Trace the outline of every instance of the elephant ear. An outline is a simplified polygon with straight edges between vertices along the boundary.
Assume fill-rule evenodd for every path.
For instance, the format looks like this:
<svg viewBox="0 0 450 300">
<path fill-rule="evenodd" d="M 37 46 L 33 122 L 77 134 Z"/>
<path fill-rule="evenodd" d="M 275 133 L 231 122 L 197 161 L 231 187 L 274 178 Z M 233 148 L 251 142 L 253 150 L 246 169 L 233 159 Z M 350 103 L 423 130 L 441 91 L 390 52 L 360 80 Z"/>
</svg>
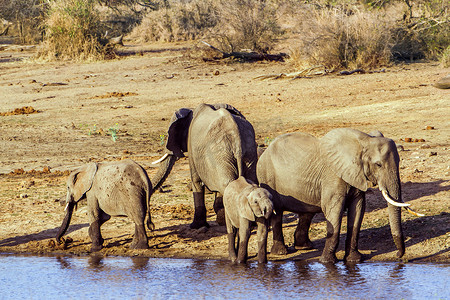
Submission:
<svg viewBox="0 0 450 300">
<path fill-rule="evenodd" d="M 321 154 L 325 159 L 329 166 L 330 165 L 334 173 L 349 184 L 365 192 L 368 189 L 366 177 L 364 173 L 364 164 L 362 159 L 364 148 L 361 142 L 368 139 L 369 135 L 357 130 L 345 128 L 333 129 L 320 139 L 320 148 Z"/>
<path fill-rule="evenodd" d="M 172 117 L 170 125 L 168 131 L 168 136 L 167 140 L 166 147 L 169 152 L 177 157 L 184 157 L 183 152 L 187 152 L 187 143 L 189 128 L 193 115 L 193 110 L 186 108 L 182 108 L 177 110 Z"/>
<path fill-rule="evenodd" d="M 382 134 L 383 133 L 377 130 L 372 130 L 374 131 L 371 131 L 368 135 L 372 137 L 384 137 L 384 135 Z"/>
<path fill-rule="evenodd" d="M 97 163 L 90 163 L 79 168 L 71 173 L 67 181 L 67 184 L 73 196 L 74 201 L 76 202 L 83 198 L 86 193 L 92 188 L 93 181 L 98 168 Z"/>
<path fill-rule="evenodd" d="M 223 108 L 230 112 L 231 114 L 239 116 L 245 119 L 245 118 L 240 111 L 231 105 L 223 103 L 217 103 L 219 104 L 215 104 L 209 105 L 215 110 L 219 110 L 217 109 Z"/>
<path fill-rule="evenodd" d="M 250 221 L 256 221 L 255 216 L 249 202 L 248 197 L 248 196 L 251 192 L 250 188 L 246 188 L 240 193 L 238 201 L 239 205 L 239 209 L 241 216 Z"/>
</svg>

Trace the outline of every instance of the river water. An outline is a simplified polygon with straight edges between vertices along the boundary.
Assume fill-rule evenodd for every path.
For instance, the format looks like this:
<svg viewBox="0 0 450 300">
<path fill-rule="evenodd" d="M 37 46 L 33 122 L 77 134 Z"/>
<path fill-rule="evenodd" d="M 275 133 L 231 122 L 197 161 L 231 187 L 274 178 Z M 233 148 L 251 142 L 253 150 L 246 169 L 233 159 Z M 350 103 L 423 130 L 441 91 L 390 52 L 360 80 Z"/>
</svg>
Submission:
<svg viewBox="0 0 450 300">
<path fill-rule="evenodd" d="M 0 255 L 0 299 L 189 299 L 372 299 L 450 299 L 450 264 L 364 262 L 350 267 L 341 262 L 330 266 L 315 262 L 292 261 L 270 262 L 264 265 L 253 262 L 243 265 L 232 265 L 228 261 L 210 260 L 127 257 L 111 257 L 89 256 L 85 257 L 63 256 L 32 256 Z"/>
</svg>

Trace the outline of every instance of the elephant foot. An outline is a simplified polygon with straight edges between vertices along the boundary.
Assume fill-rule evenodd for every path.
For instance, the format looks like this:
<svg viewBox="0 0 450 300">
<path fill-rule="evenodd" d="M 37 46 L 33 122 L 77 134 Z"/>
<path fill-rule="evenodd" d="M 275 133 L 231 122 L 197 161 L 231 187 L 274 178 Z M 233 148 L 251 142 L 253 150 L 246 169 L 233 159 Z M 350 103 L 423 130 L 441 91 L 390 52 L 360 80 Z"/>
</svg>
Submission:
<svg viewBox="0 0 450 300">
<path fill-rule="evenodd" d="M 218 210 L 216 214 L 216 221 L 220 226 L 224 226 L 226 225 L 225 216 L 225 209 L 223 208 L 219 210 Z"/>
<path fill-rule="evenodd" d="M 359 251 L 355 250 L 356 251 L 351 251 L 348 255 L 346 254 L 344 258 L 344 261 L 350 263 L 358 263 L 362 261 L 362 255 Z"/>
<path fill-rule="evenodd" d="M 146 242 L 140 242 L 133 244 L 133 242 L 130 246 L 131 249 L 149 249 L 148 243 Z"/>
<path fill-rule="evenodd" d="M 271 249 L 271 253 L 277 255 L 284 255 L 288 254 L 287 248 L 286 247 L 283 243 L 274 241 L 273 245 Z"/>
<path fill-rule="evenodd" d="M 246 262 L 246 258 L 238 258 L 236 261 L 237 264 L 245 264 Z"/>
<path fill-rule="evenodd" d="M 200 222 L 193 220 L 195 221 L 191 223 L 190 226 L 191 229 L 198 229 L 204 227 L 210 228 L 209 227 L 211 226 L 205 221 Z"/>
<path fill-rule="evenodd" d="M 91 249 L 90 251 L 92 252 L 96 252 L 100 251 L 103 247 L 102 245 L 96 245 L 92 244 Z"/>
<path fill-rule="evenodd" d="M 258 263 L 262 263 L 260 264 L 264 263 L 267 263 L 267 256 L 262 256 L 264 257 L 258 257 Z"/>
<path fill-rule="evenodd" d="M 295 244 L 295 249 L 298 250 L 308 250 L 315 249 L 314 245 L 313 244 L 309 239 L 308 241 L 307 241 L 303 243 Z"/>
<path fill-rule="evenodd" d="M 320 262 L 324 264 L 333 264 L 337 262 L 338 261 L 334 253 L 330 254 L 322 254 L 322 255 L 319 259 Z"/>
</svg>

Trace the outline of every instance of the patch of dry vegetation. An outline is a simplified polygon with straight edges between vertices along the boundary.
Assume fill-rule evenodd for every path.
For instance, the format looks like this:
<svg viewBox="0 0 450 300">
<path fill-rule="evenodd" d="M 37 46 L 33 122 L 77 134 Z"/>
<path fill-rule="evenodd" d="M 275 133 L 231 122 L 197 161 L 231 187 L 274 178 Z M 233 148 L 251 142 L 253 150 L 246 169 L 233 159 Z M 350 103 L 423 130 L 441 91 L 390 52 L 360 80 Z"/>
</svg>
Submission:
<svg viewBox="0 0 450 300">
<path fill-rule="evenodd" d="M 6 9 L 0 12 L 0 18 L 8 19 L 18 15 L 14 11 L 27 12 L 26 16 L 16 18 L 15 22 L 44 30 L 42 46 L 38 56 L 48 59 L 62 59 L 95 60 L 113 56 L 114 48 L 106 39 L 127 34 L 129 40 L 144 43 L 156 41 L 173 42 L 191 40 L 203 40 L 225 52 L 236 52 L 244 49 L 260 53 L 266 53 L 279 49 L 290 49 L 293 65 L 307 67 L 320 65 L 329 70 L 356 68 L 378 68 L 400 60 L 432 59 L 441 61 L 443 65 L 448 64 L 448 49 L 450 42 L 450 3 L 446 0 L 314 0 L 305 1 L 283 0 L 159 0 L 152 1 L 124 0 L 111 1 L 97 0 L 50 0 L 45 2 L 33 0 L 0 0 Z M 28 2 L 30 9 L 23 9 Z"/>
<path fill-rule="evenodd" d="M 46 28 L 44 40 L 39 51 L 38 56 L 45 59 L 65 59 L 88 60 L 93 60 L 105 58 L 108 53 L 107 49 L 102 45 L 101 40 L 102 35 L 98 10 L 96 9 L 94 0 L 56 0 L 49 3 L 49 11 L 45 23 Z"/>
</svg>

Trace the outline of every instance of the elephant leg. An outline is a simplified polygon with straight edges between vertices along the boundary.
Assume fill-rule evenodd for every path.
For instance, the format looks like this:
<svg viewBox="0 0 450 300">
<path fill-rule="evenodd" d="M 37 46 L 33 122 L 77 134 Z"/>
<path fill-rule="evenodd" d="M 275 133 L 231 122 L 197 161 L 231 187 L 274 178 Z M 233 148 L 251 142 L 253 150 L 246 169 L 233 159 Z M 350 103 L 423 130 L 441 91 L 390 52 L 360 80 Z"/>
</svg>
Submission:
<svg viewBox="0 0 450 300">
<path fill-rule="evenodd" d="M 225 225 L 225 212 L 223 202 L 223 195 L 222 195 L 218 192 L 216 192 L 215 195 L 215 199 L 213 207 L 216 214 L 216 220 L 218 224 L 218 225 L 222 226 Z"/>
<path fill-rule="evenodd" d="M 135 231 L 134 235 L 130 248 L 135 249 L 147 249 L 149 248 L 148 243 L 148 239 L 143 221 L 138 223 L 135 223 Z"/>
<path fill-rule="evenodd" d="M 194 203 L 194 219 L 190 226 L 191 229 L 197 229 L 203 227 L 210 227 L 206 220 L 205 192 L 205 188 L 202 183 L 199 177 L 195 173 L 191 173 L 193 191 Z"/>
<path fill-rule="evenodd" d="M 248 243 L 250 236 L 250 222 L 248 221 L 242 222 L 241 220 L 240 224 L 239 233 L 239 244 L 237 259 L 237 263 L 245 263 L 247 259 Z"/>
<path fill-rule="evenodd" d="M 227 225 L 227 229 L 228 245 L 229 258 L 233 263 L 236 262 L 237 256 L 237 250 L 235 245 L 236 240 L 237 230 L 236 228 L 230 225 Z"/>
<path fill-rule="evenodd" d="M 326 206 L 322 208 L 324 212 L 325 217 L 327 221 L 327 234 L 326 239 L 325 246 L 319 261 L 323 263 L 335 263 L 337 260 L 336 255 L 336 251 L 339 244 L 339 237 L 344 207 L 345 202 L 344 199 L 338 199 L 330 202 L 335 205 L 329 205 L 330 207 Z M 339 196 L 339 198 L 344 198 L 340 196 Z"/>
<path fill-rule="evenodd" d="M 101 234 L 100 228 L 103 223 L 110 219 L 110 216 L 104 213 L 100 208 L 97 199 L 90 198 L 88 201 L 88 215 L 90 224 L 88 232 L 92 242 L 91 249 L 92 253 L 98 251 L 102 249 L 104 240 Z"/>
<path fill-rule="evenodd" d="M 312 220 L 315 214 L 316 213 L 299 213 L 298 216 L 299 217 L 297 226 L 296 230 L 294 234 L 294 243 L 295 249 L 300 250 L 307 250 L 312 249 L 314 248 L 312 243 L 309 238 L 308 234 L 311 223 Z"/>
<path fill-rule="evenodd" d="M 347 223 L 347 232 L 345 248 L 345 253 L 344 260 L 348 262 L 360 262 L 362 259 L 362 254 L 358 250 L 358 243 L 360 230 L 365 210 L 365 193 L 361 191 L 357 190 L 355 196 L 351 200 L 348 206 Z"/>
<path fill-rule="evenodd" d="M 258 227 L 257 231 L 258 249 L 258 254 L 257 258 L 259 263 L 266 263 L 267 261 L 267 246 L 268 226 L 268 220 L 264 218 L 260 218 L 262 219 L 257 220 Z"/>
<path fill-rule="evenodd" d="M 276 211 L 276 214 L 272 215 L 272 222 L 273 240 L 273 244 L 271 249 L 271 253 L 274 254 L 281 255 L 285 255 L 287 254 L 287 250 L 284 241 L 284 237 L 282 231 L 282 223 L 283 211 Z"/>
</svg>

